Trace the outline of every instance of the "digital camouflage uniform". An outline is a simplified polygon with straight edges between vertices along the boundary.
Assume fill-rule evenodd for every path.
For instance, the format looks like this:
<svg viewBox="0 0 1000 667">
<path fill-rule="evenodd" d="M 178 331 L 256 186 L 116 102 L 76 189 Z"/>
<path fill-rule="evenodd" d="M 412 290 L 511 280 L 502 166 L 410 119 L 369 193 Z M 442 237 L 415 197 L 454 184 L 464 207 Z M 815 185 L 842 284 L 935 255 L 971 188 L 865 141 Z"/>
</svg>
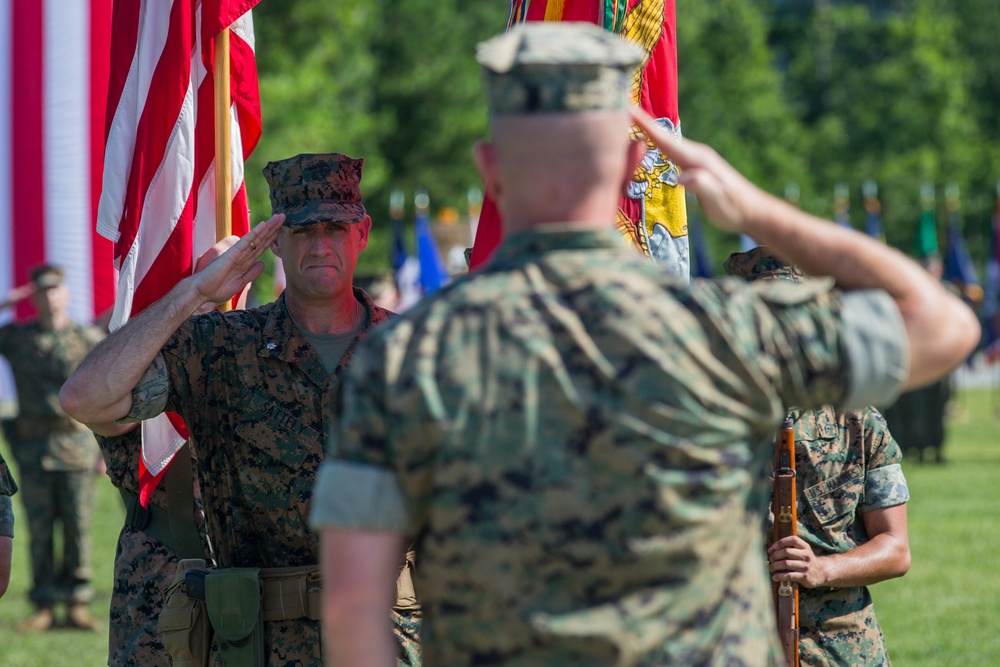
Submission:
<svg viewBox="0 0 1000 667">
<path fill-rule="evenodd" d="M 873 354 L 885 357 L 896 372 L 904 364 L 899 313 L 884 292 L 831 292 L 828 283 L 747 286 L 735 280 L 681 284 L 626 246 L 615 231 L 546 225 L 547 229 L 508 238 L 485 269 L 436 293 L 365 341 L 348 370 L 331 455 L 318 480 L 314 523 L 402 532 L 417 540 L 416 586 L 425 613 L 424 650 L 428 665 L 766 665 L 780 661 L 761 532 L 766 506 L 754 480 L 761 480 L 784 405 L 866 400 L 860 388 L 884 378 L 863 377 Z M 864 352 L 855 345 L 861 327 L 873 342 Z M 893 393 L 898 382 L 891 379 L 875 391 Z"/>
<path fill-rule="evenodd" d="M 883 418 L 875 409 L 841 412 L 827 406 L 816 410 L 795 413 L 798 535 L 809 544 L 817 556 L 846 552 L 869 541 L 861 516 L 866 512 L 907 503 L 909 494 L 900 463 L 902 455 Z M 835 588 L 824 587 L 813 589 L 799 586 L 801 665 L 811 667 L 880 667 L 889 663 L 881 630 L 875 618 L 873 602 L 867 587 Z M 769 516 L 768 530 L 774 517 Z"/>
<path fill-rule="evenodd" d="M 902 454 L 882 415 L 873 408 L 857 411 L 839 411 L 829 405 L 813 410 L 793 410 L 795 439 L 796 499 L 798 510 L 798 535 L 820 556 L 846 552 L 868 541 L 862 517 L 864 512 L 896 506 L 908 502 L 909 493 L 900 463 Z M 799 586 L 800 660 L 803 667 L 878 667 L 889 664 L 882 633 L 875 618 L 873 603 L 867 587 L 833 588 L 810 588 Z M 801 271 L 772 255 L 766 247 L 759 247 L 750 251 L 731 255 L 725 263 L 727 273 L 751 281 L 767 278 L 778 278 L 796 282 L 805 280 Z M 773 526 L 773 513 L 768 513 L 765 535 L 769 541 Z"/>
<path fill-rule="evenodd" d="M 174 578 L 178 560 L 172 548 L 147 532 L 125 524 L 118 538 L 114 567 L 114 581 L 110 605 L 108 666 L 113 667 L 169 667 L 171 662 L 156 624 L 164 601 L 164 591 Z M 138 467 L 141 454 L 141 426 L 115 437 L 97 436 L 97 441 L 106 462 L 108 476 L 116 488 L 138 495 Z M 166 511 L 168 481 L 164 480 L 156 486 L 149 500 L 151 505 Z M 195 524 L 204 541 L 204 523 L 197 483 L 193 478 L 192 483 L 199 520 Z M 207 554 L 209 545 L 202 544 Z"/>
<path fill-rule="evenodd" d="M 90 528 L 94 491 L 94 468 L 98 454 L 92 434 L 86 427 L 67 416 L 60 406 L 58 395 L 61 386 L 103 335 L 98 329 L 71 323 L 59 331 L 46 329 L 36 322 L 8 325 L 0 328 L 0 352 L 11 366 L 19 398 L 19 413 L 15 421 L 11 449 L 19 468 L 21 497 L 28 523 L 33 583 L 28 596 L 36 606 L 48 607 L 58 602 L 87 603 L 91 598 Z M 56 562 L 54 537 L 56 521 L 63 525 L 62 557 Z"/>
<path fill-rule="evenodd" d="M 7 464 L 2 455 L 0 455 L 0 536 L 14 538 L 14 516 L 10 498 L 17 492 L 17 486 L 9 471 Z"/>
<path fill-rule="evenodd" d="M 187 320 L 170 340 L 134 392 L 131 419 L 147 419 L 166 409 L 181 414 L 198 449 L 198 472 L 208 531 L 218 567 L 285 567 L 319 564 L 319 537 L 306 527 L 316 473 L 323 457 L 325 437 L 333 427 L 331 403 L 354 348 L 349 349 L 332 375 L 328 376 L 312 347 L 290 318 L 282 295 L 274 302 L 255 309 L 200 315 Z M 319 622 L 304 618 L 264 623 L 265 657 L 268 666 L 319 665 L 322 659 Z M 394 613 L 402 655 L 419 652 L 415 646 L 418 616 Z M 354 296 L 366 306 L 368 319 L 359 340 L 390 316 L 358 288 Z"/>
</svg>

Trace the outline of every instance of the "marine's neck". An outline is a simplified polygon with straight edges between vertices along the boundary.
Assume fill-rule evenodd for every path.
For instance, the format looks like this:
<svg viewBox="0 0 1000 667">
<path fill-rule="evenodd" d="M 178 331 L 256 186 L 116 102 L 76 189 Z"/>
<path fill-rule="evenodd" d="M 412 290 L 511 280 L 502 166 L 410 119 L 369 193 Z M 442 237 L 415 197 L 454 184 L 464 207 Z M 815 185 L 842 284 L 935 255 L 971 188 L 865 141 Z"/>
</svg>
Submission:
<svg viewBox="0 0 1000 667">
<path fill-rule="evenodd" d="M 291 294 L 286 289 L 285 298 L 286 307 L 292 320 L 299 328 L 311 333 L 322 334 L 339 334 L 351 331 L 365 314 L 365 307 L 355 297 L 351 287 L 326 300 L 314 300 Z"/>
</svg>

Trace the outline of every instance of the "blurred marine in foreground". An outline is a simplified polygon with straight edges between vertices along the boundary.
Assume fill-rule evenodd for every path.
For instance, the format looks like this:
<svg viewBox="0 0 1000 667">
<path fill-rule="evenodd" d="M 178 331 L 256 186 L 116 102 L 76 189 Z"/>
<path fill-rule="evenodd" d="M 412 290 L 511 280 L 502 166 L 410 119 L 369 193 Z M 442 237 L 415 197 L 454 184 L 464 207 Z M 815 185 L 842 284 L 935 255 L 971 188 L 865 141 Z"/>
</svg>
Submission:
<svg viewBox="0 0 1000 667">
<path fill-rule="evenodd" d="M 642 51 L 592 25 L 535 22 L 480 45 L 493 142 L 477 145 L 476 162 L 505 222 L 504 242 L 482 272 L 444 288 L 369 337 L 358 349 L 340 392 L 338 418 L 314 495 L 312 523 L 323 530 L 325 629 L 333 665 L 392 665 L 392 640 L 382 611 L 403 545 L 416 539 L 418 589 L 426 615 L 424 646 L 427 664 L 498 665 L 776 665 L 780 661 L 762 538 L 763 505 L 754 493 L 785 405 L 859 407 L 891 400 L 903 388 L 927 382 L 958 365 L 979 339 L 975 315 L 903 255 L 869 238 L 805 214 L 757 189 L 707 146 L 668 137 L 647 114 L 627 109 L 629 83 Z M 832 276 L 836 283 L 747 285 L 735 280 L 679 282 L 626 246 L 612 227 L 619 195 L 645 148 L 628 140 L 632 119 L 682 170 L 681 183 L 699 196 L 706 215 L 726 231 L 748 233 L 811 274 Z"/>
</svg>

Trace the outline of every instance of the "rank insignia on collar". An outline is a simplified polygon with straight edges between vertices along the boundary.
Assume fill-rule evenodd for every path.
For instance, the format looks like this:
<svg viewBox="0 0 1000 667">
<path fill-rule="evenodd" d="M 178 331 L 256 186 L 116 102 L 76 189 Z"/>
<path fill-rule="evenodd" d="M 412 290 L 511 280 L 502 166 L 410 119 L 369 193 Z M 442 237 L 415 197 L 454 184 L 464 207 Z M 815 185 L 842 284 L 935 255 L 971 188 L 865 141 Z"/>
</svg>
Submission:
<svg viewBox="0 0 1000 667">
<path fill-rule="evenodd" d="M 277 348 L 277 344 L 274 342 L 269 342 L 266 344 L 266 348 L 271 351 L 273 351 Z"/>
</svg>

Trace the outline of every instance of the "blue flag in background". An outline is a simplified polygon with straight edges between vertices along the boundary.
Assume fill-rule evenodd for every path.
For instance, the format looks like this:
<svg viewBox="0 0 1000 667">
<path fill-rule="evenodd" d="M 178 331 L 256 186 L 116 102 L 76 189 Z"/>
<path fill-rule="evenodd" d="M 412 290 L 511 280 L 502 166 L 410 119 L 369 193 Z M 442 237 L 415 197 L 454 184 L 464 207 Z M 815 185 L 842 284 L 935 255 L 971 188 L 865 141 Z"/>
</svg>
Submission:
<svg viewBox="0 0 1000 667">
<path fill-rule="evenodd" d="M 690 266 L 691 278 L 712 278 L 715 274 L 710 256 L 700 216 L 692 215 L 692 207 L 689 206 L 689 227 L 688 231 L 691 250 L 691 262 Z"/>
<path fill-rule="evenodd" d="M 416 238 L 417 254 L 420 264 L 420 284 L 424 294 L 429 294 L 449 282 L 449 275 L 442 257 L 430 228 L 429 211 L 429 199 L 425 191 L 418 191 L 415 197 L 416 211 Z"/>
<path fill-rule="evenodd" d="M 971 304 L 976 305 L 983 301 L 983 291 L 974 265 L 968 251 L 961 231 L 959 197 L 957 184 L 948 184 L 946 191 L 946 208 L 948 215 L 948 222 L 946 235 L 947 245 L 944 257 L 943 279 L 958 286 L 965 300 Z"/>
<path fill-rule="evenodd" d="M 872 180 L 868 180 L 864 182 L 862 187 L 864 199 L 864 205 L 866 212 L 865 228 L 867 235 L 885 242 L 885 235 L 882 227 L 881 214 L 881 206 L 878 196 L 877 184 Z"/>
<path fill-rule="evenodd" d="M 947 230 L 947 247 L 944 258 L 943 279 L 957 283 L 962 287 L 979 286 L 978 275 L 963 239 L 956 214 L 949 222 Z"/>
<path fill-rule="evenodd" d="M 990 364 L 1000 360 L 1000 180 L 996 187 L 996 204 L 992 227 L 990 250 L 985 267 L 985 275 L 984 298 L 982 312 L 984 323 L 984 334 L 986 345 L 986 357 Z"/>
</svg>

